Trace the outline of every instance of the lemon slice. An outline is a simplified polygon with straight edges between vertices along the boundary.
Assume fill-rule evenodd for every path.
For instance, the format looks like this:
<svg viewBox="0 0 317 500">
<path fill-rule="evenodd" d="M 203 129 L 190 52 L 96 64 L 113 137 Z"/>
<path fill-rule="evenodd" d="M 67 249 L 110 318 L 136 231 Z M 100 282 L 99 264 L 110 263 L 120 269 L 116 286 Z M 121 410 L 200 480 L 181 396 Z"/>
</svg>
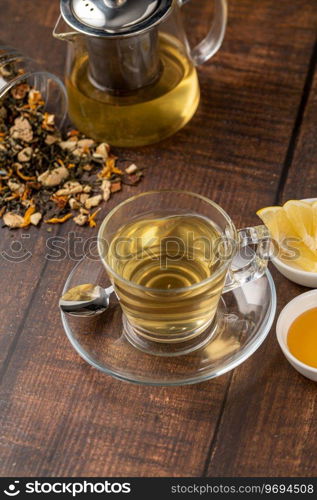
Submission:
<svg viewBox="0 0 317 500">
<path fill-rule="evenodd" d="M 315 230 L 314 234 L 315 240 L 315 244 L 317 248 L 317 201 L 313 202 L 311 204 L 313 212 L 313 222 Z"/>
<path fill-rule="evenodd" d="M 310 272 L 317 272 L 317 253 L 311 249 L 316 248 L 314 244 L 316 241 L 314 230 L 317 226 L 317 204 L 313 208 L 313 205 L 306 202 L 302 206 L 300 201 L 298 205 L 292 201 L 284 205 L 284 207 L 274 206 L 264 208 L 256 212 L 268 229 L 272 237 L 279 244 L 279 253 L 278 257 L 287 264 Z M 302 209 L 303 215 L 299 214 Z M 310 243 L 309 247 L 306 243 Z M 293 215 L 296 220 L 293 220 Z"/>
<path fill-rule="evenodd" d="M 283 239 L 290 237 L 295 237 L 299 236 L 295 232 L 293 226 L 289 220 L 286 213 L 282 207 L 278 206 L 270 206 L 259 210 L 257 214 L 261 219 L 265 225 L 268 229 L 271 235 L 279 244 L 283 244 Z"/>
<path fill-rule="evenodd" d="M 286 213 L 289 220 L 293 226 L 296 233 L 301 237 L 304 244 L 313 252 L 317 250 L 316 243 L 315 235 L 315 231 L 314 218 L 314 212 L 312 204 L 304 201 L 296 200 L 290 200 L 284 204 L 283 209 Z"/>
</svg>

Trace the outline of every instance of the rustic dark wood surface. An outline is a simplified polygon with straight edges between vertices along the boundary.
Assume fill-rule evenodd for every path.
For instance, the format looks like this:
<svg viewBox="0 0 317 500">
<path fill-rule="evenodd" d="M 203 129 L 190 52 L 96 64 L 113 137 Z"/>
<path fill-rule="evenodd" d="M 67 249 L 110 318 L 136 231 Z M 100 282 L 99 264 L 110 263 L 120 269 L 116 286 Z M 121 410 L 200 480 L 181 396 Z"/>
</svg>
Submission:
<svg viewBox="0 0 317 500">
<path fill-rule="evenodd" d="M 63 332 L 57 307 L 58 297 L 74 262 L 69 257 L 61 263 L 45 260 L 47 232 L 45 228 L 29 230 L 30 238 L 22 241 L 20 234 L 1 229 L 0 246 L 1 331 L 0 344 L 0 474 L 14 476 L 306 476 L 317 475 L 316 448 L 317 439 L 316 386 L 293 370 L 284 358 L 276 342 L 274 326 L 264 345 L 244 364 L 225 376 L 199 385 L 175 388 L 141 387 L 117 381 L 92 369 L 73 351 Z M 199 110 L 191 123 L 174 137 L 158 145 L 124 152 L 131 160 L 148 169 L 144 182 L 136 188 L 128 189 L 116 196 L 104 212 L 131 194 L 154 188 L 178 187 L 195 191 L 212 198 L 227 210 L 238 227 L 257 223 L 256 210 L 261 207 L 297 197 L 314 197 L 317 192 L 317 89 L 316 59 L 317 5 L 315 0 L 229 0 L 229 26 L 223 47 L 211 63 L 199 69 L 203 98 Z M 66 48 L 50 34 L 60 8 L 57 0 L 1 0 L 0 38 L 29 54 L 50 70 L 62 75 Z M 196 0 L 186 7 L 188 27 L 196 39 L 203 34 L 202 12 L 208 14 L 205 0 Z M 291 298 L 306 290 L 289 282 L 272 269 L 278 292 L 278 312 Z M 16 256 L 17 240 L 33 256 L 22 264 L 3 259 L 3 251 Z M 70 227 L 66 225 L 49 234 L 67 236 Z M 87 238 L 87 229 L 78 229 L 78 234 Z"/>
</svg>

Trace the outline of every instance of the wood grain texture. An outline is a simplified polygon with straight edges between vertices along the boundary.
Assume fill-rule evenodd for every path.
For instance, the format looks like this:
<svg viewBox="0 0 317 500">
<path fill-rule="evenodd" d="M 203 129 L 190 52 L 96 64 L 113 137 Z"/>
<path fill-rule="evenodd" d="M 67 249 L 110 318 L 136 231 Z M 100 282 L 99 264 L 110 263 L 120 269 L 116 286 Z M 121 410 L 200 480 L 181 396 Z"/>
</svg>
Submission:
<svg viewBox="0 0 317 500">
<path fill-rule="evenodd" d="M 283 202 L 289 199 L 294 198 L 298 199 L 303 198 L 310 198 L 317 197 L 317 105 L 317 74 L 315 73 L 312 82 L 311 89 L 303 117 L 303 121 L 297 142 L 293 160 L 290 166 L 286 183 L 282 192 L 281 201 Z M 314 66 L 314 70 L 316 69 L 317 57 L 316 52 L 313 62 Z"/>
<path fill-rule="evenodd" d="M 5 306 L 1 319 L 2 382 L 0 398 L 1 475 L 69 476 L 130 475 L 140 476 L 259 475 L 296 475 L 316 473 L 312 456 L 315 442 L 314 386 L 291 370 L 278 348 L 272 331 L 269 339 L 254 357 L 230 374 L 209 382 L 191 387 L 169 388 L 139 387 L 117 381 L 96 371 L 83 362 L 71 348 L 62 330 L 57 305 L 59 294 L 74 262 L 69 256 L 60 262 L 45 260 L 47 232 L 32 229 L 30 242 L 24 244 L 34 254 L 27 262 L 13 265 L 1 260 L 0 284 Z M 317 14 L 315 0 L 274 1 L 230 0 L 230 18 L 225 44 L 210 65 L 201 68 L 202 100 L 199 110 L 190 124 L 175 136 L 158 145 L 118 153 L 148 170 L 141 186 L 126 189 L 107 205 L 103 213 L 132 194 L 154 188 L 176 187 L 199 192 L 219 202 L 232 216 L 238 227 L 258 223 L 255 213 L 258 208 L 272 203 L 276 196 L 301 102 L 315 41 Z M 6 17 L 0 17 L 0 37 L 23 49 L 53 71 L 62 74 L 66 47 L 51 38 L 50 32 L 58 13 L 58 1 L 1 0 Z M 207 27 L 201 22 L 202 13 L 211 14 L 204 1 L 186 5 L 187 21 L 197 40 Z M 275 272 L 281 307 L 302 289 L 287 283 Z M 12 239 L 20 239 L 17 234 L 1 230 L 0 251 L 8 251 Z M 66 247 L 71 225 L 57 229 Z M 76 229 L 76 235 L 86 239 L 92 235 L 86 229 Z M 298 418 L 298 406 L 305 409 L 302 418 Z M 287 189 L 299 182 L 295 177 Z"/>
</svg>

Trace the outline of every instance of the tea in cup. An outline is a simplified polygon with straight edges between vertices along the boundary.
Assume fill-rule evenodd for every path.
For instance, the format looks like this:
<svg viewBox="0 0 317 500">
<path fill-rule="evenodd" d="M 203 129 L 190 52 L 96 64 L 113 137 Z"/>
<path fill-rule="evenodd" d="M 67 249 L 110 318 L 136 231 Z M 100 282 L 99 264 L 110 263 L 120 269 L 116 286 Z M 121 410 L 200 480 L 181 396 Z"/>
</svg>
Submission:
<svg viewBox="0 0 317 500">
<path fill-rule="evenodd" d="M 169 190 L 144 193 L 130 198 L 112 210 L 102 223 L 98 237 L 98 248 L 100 257 L 111 280 L 122 309 L 125 335 L 133 345 L 147 352 L 166 356 L 187 353 L 206 344 L 216 332 L 216 312 L 222 294 L 249 281 L 259 278 L 265 272 L 268 258 L 269 236 L 264 226 L 237 231 L 231 219 L 221 207 L 205 197 L 189 192 Z M 257 252 L 243 269 L 233 269 L 232 262 L 237 252 L 251 243 L 257 245 Z"/>
</svg>

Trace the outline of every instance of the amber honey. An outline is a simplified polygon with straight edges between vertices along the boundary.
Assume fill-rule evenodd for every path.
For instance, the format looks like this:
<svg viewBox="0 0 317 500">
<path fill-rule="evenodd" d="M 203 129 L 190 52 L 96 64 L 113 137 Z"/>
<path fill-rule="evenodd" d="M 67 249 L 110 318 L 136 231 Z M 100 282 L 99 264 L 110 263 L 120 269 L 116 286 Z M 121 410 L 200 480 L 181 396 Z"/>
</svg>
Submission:
<svg viewBox="0 0 317 500">
<path fill-rule="evenodd" d="M 306 311 L 298 317 L 296 319 L 292 324 L 288 332 L 287 343 L 290 351 L 292 355 L 305 364 L 315 368 L 317 368 L 317 307 Z"/>
</svg>

